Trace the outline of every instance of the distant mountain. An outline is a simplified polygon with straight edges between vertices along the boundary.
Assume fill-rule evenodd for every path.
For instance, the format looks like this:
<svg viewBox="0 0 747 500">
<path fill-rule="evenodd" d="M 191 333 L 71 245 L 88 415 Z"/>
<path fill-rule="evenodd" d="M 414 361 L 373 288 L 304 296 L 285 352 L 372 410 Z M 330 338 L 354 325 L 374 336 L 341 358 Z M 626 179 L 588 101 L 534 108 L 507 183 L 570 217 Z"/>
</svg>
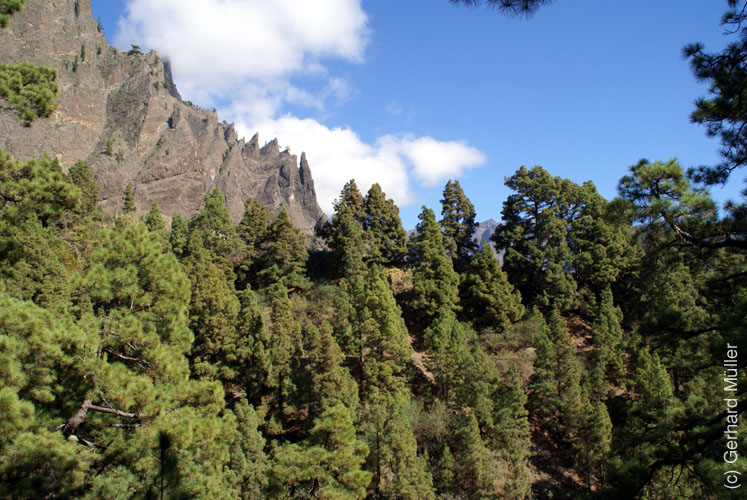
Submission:
<svg viewBox="0 0 747 500">
<path fill-rule="evenodd" d="M 492 219 L 488 219 L 477 224 L 472 240 L 478 243 L 478 249 L 482 249 L 486 244 L 492 249 L 494 254 L 502 263 L 503 261 L 503 254 L 496 251 L 491 242 L 490 239 L 500 223 Z M 409 229 L 407 233 L 408 238 L 417 233 L 417 229 Z"/>
<path fill-rule="evenodd" d="M 492 219 L 489 219 L 478 223 L 473 236 L 473 240 L 477 242 L 480 250 L 486 245 L 492 249 L 494 254 L 502 264 L 503 260 L 503 253 L 498 253 L 490 240 L 491 237 L 498 227 L 500 223 Z"/>
<path fill-rule="evenodd" d="M 490 238 L 495 231 L 499 224 L 498 222 L 492 219 L 489 219 L 478 223 L 473 236 L 474 241 L 478 242 L 480 250 L 485 244 L 491 245 Z"/>
<path fill-rule="evenodd" d="M 251 195 L 273 210 L 285 207 L 294 223 L 309 233 L 323 214 L 317 202 L 310 169 L 304 154 L 299 158 L 279 149 L 277 139 L 261 146 L 256 135 L 248 142 L 239 139 L 233 125 L 220 121 L 216 113 L 182 101 L 171 78 L 171 68 L 154 52 L 144 54 L 134 49 L 125 54 L 110 46 L 93 17 L 89 0 L 26 0 L 24 10 L 11 16 L 9 27 L 0 30 L 0 60 L 8 64 L 25 61 L 56 68 L 60 90 L 57 109 L 50 117 L 36 120 L 27 128 L 9 104 L 0 100 L 0 147 L 22 160 L 47 154 L 58 159 L 65 171 L 78 160 L 88 161 L 100 190 L 102 209 L 112 212 L 121 209 L 123 192 L 127 184 L 133 184 L 136 207 L 141 211 L 149 210 L 152 201 L 158 201 L 163 214 L 191 217 L 199 210 L 204 195 L 216 187 L 221 188 L 234 223 L 242 217 L 244 200 Z"/>
</svg>

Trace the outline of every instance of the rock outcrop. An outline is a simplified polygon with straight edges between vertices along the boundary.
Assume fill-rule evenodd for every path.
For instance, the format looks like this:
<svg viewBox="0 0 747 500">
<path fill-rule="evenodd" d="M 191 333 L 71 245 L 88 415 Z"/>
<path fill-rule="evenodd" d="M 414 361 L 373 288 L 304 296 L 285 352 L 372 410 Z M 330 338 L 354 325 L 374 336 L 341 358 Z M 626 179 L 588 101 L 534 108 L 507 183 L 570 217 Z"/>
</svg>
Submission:
<svg viewBox="0 0 747 500">
<path fill-rule="evenodd" d="M 85 160 L 90 164 L 101 193 L 101 208 L 111 212 L 121 209 L 123 190 L 132 183 L 138 210 L 147 210 L 155 199 L 164 214 L 190 218 L 199 210 L 204 195 L 215 187 L 221 188 L 234 223 L 239 220 L 243 212 L 243 202 L 249 196 L 254 196 L 273 211 L 284 205 L 295 224 L 309 233 L 323 214 L 317 203 L 310 168 L 303 153 L 299 162 L 296 156 L 280 150 L 276 139 L 260 147 L 257 134 L 249 142 L 239 138 L 232 124 L 220 122 L 216 113 L 182 101 L 172 81 L 170 66 L 154 52 L 143 54 L 134 50 L 125 54 L 110 46 L 94 20 L 89 0 L 27 0 L 24 11 L 11 16 L 10 25 L 0 31 L 0 60 L 7 63 L 27 61 L 57 69 L 60 88 L 57 110 L 48 118 L 39 119 L 26 128 L 8 103 L 0 102 L 0 147 L 21 159 L 47 154 L 58 159 L 65 170 L 78 160 Z"/>
</svg>

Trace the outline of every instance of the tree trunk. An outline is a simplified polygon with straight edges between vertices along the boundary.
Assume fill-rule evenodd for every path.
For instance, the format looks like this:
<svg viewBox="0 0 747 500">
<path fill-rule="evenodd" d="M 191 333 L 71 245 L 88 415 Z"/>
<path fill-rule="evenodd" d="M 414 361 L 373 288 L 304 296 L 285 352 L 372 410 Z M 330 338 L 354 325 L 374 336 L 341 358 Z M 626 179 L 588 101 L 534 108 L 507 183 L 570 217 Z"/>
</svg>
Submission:
<svg viewBox="0 0 747 500">
<path fill-rule="evenodd" d="M 90 399 L 86 399 L 81 406 L 74 416 L 67 420 L 67 422 L 63 425 L 62 430 L 63 435 L 67 438 L 74 434 L 77 428 L 85 419 L 87 415 L 88 409 L 92 402 Z"/>
</svg>

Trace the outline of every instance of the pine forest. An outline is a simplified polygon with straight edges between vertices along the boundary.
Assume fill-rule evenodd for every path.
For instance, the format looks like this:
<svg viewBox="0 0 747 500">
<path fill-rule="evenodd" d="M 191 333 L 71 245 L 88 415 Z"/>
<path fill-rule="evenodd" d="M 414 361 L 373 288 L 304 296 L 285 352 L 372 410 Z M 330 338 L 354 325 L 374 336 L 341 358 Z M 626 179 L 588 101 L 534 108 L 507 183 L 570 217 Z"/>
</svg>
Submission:
<svg viewBox="0 0 747 500">
<path fill-rule="evenodd" d="M 619 180 L 615 199 L 604 199 L 591 181 L 578 184 L 537 166 L 522 166 L 504 178 L 511 194 L 494 207 L 498 226 L 488 242 L 475 239 L 476 210 L 457 179 L 444 184 L 440 207 L 423 207 L 413 232 L 404 229 L 398 208 L 377 183 L 360 188 L 352 178 L 340 191 L 332 213 L 310 234 L 296 227 L 285 208 L 274 209 L 249 196 L 240 222 L 233 224 L 221 189 L 209 191 L 195 217 L 165 216 L 155 201 L 145 211 L 133 201 L 137 186 L 127 185 L 114 213 L 99 208 L 100 192 L 88 163 L 81 160 L 65 171 L 52 155 L 22 161 L 0 152 L 0 498 L 15 499 L 446 499 L 738 499 L 747 489 L 723 487 L 732 470 L 747 472 L 747 207 L 743 200 L 720 209 L 707 188 L 741 172 L 746 151 L 747 34 L 718 54 L 695 45 L 686 49 L 695 75 L 711 84 L 710 94 L 698 102 L 692 117 L 723 145 L 723 164 L 688 170 L 673 159 L 640 160 Z M 55 69 L 26 63 L 0 65 L 0 97 L 29 127 L 53 113 L 59 88 Z M 24 6 L 23 0 L 1 0 L 2 26 Z M 732 4 L 726 21 L 740 30 L 747 14 Z M 510 2 L 510 8 L 540 8 L 544 2 Z"/>
</svg>

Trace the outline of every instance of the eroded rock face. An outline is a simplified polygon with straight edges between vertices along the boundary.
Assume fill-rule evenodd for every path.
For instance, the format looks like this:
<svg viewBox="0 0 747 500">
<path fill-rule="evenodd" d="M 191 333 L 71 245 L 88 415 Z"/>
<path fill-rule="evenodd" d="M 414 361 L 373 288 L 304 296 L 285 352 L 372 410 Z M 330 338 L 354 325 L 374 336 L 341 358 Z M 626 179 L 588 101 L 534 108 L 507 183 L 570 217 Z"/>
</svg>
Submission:
<svg viewBox="0 0 747 500">
<path fill-rule="evenodd" d="M 196 107 L 181 100 L 172 80 L 170 68 L 154 51 L 144 55 L 122 53 L 110 46 L 94 21 L 89 0 L 26 0 L 25 11 L 12 15 L 9 27 L 0 31 L 0 61 L 11 63 L 27 61 L 57 68 L 60 88 L 57 110 L 48 118 L 37 120 L 26 128 L 7 102 L 0 102 L 0 147 L 22 160 L 46 154 L 58 158 L 65 171 L 80 158 L 90 164 L 101 193 L 101 208 L 111 212 L 121 209 L 123 191 L 128 183 L 133 184 L 137 208 L 145 212 L 157 200 L 163 213 L 190 218 L 199 210 L 204 195 L 215 187 L 221 188 L 234 223 L 242 217 L 244 199 L 252 195 L 274 211 L 284 206 L 295 224 L 309 233 L 323 214 L 317 203 L 310 167 L 302 153 L 300 163 L 295 155 L 280 151 L 276 139 L 260 147 L 257 134 L 248 142 L 239 138 L 232 124 L 220 122 L 215 112 Z"/>
</svg>

